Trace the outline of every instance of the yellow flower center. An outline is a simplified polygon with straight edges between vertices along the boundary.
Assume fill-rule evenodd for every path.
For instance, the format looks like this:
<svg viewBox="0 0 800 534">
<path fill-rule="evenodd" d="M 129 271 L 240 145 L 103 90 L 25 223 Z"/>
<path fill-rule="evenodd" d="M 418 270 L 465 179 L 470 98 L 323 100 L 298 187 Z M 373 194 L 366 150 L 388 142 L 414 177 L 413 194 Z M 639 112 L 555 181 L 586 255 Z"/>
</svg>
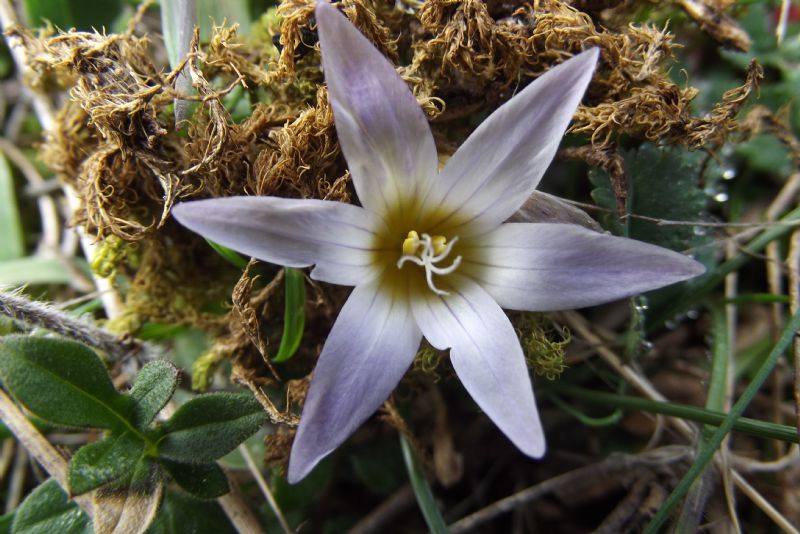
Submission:
<svg viewBox="0 0 800 534">
<path fill-rule="evenodd" d="M 432 275 L 446 275 L 455 271 L 459 267 L 462 258 L 459 254 L 447 268 L 436 265 L 447 258 L 458 239 L 457 235 L 448 243 L 446 237 L 439 235 L 431 236 L 425 232 L 420 236 L 417 232 L 412 230 L 402 244 L 402 255 L 397 262 L 397 268 L 401 269 L 406 262 L 411 262 L 417 265 L 424 267 L 426 275 L 426 281 L 429 288 L 438 295 L 448 295 L 448 292 L 437 288 L 433 282 Z"/>
</svg>

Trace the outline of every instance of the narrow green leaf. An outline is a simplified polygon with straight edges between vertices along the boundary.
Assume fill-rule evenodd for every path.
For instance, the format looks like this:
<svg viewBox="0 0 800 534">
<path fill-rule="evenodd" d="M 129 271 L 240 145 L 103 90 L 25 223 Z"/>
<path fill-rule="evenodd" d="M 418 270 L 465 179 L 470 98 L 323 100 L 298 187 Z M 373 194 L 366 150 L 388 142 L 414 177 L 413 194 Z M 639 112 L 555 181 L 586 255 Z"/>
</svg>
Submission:
<svg viewBox="0 0 800 534">
<path fill-rule="evenodd" d="M 14 511 L 13 512 L 0 516 L 0 534 L 10 534 L 11 532 L 13 522 L 15 515 Z"/>
<path fill-rule="evenodd" d="M 207 243 L 221 256 L 233 265 L 243 270 L 249 262 L 240 255 L 231 249 L 207 239 L 206 238 Z"/>
<path fill-rule="evenodd" d="M 0 286 L 16 286 L 26 284 L 66 284 L 72 280 L 72 274 L 62 261 L 54 258 L 47 258 L 35 256 L 27 256 L 25 257 L 0 261 Z"/>
<path fill-rule="evenodd" d="M 163 360 L 151 361 L 143 367 L 137 375 L 129 395 L 134 402 L 134 421 L 140 429 L 145 429 L 155 418 L 172 396 L 176 388 L 178 380 L 178 369 L 169 362 Z"/>
<path fill-rule="evenodd" d="M 193 496 L 200 499 L 212 499 L 222 496 L 230 491 L 227 477 L 221 467 L 215 462 L 199 464 L 188 464 L 161 459 L 162 465 L 180 487 Z"/>
<path fill-rule="evenodd" d="M 128 431 L 116 434 L 112 434 L 101 440 L 81 447 L 72 458 L 69 465 L 68 478 L 71 495 L 79 495 L 85 493 L 132 473 L 143 454 L 145 443 L 139 438 Z"/>
<path fill-rule="evenodd" d="M 151 534 L 179 534 L 208 532 L 216 534 L 237 534 L 235 530 L 225 514 L 217 503 L 193 498 L 186 494 L 171 491 L 166 494 L 160 513 L 148 531 Z"/>
<path fill-rule="evenodd" d="M 252 395 L 244 393 L 218 393 L 196 397 L 179 408 L 172 417 L 162 427 L 165 433 L 158 445 L 158 453 L 161 457 L 180 462 L 198 464 L 209 463 L 228 453 L 260 428 L 266 420 L 266 415 L 262 407 Z"/>
<path fill-rule="evenodd" d="M 0 152 L 0 262 L 11 259 L 15 259 L 23 256 L 25 252 L 23 233 L 15 193 L 13 174 L 5 156 Z"/>
<path fill-rule="evenodd" d="M 423 472 L 414 455 L 410 445 L 401 433 L 400 437 L 403 456 L 406 466 L 411 484 L 421 512 L 430 531 L 435 534 L 446 534 L 448 531 L 446 524 L 435 502 L 432 492 Z"/>
<path fill-rule="evenodd" d="M 93 530 L 88 516 L 72 501 L 54 479 L 49 479 L 33 490 L 21 504 L 15 514 L 11 530 L 12 534 L 92 534 Z"/>
<path fill-rule="evenodd" d="M 654 401 L 638 397 L 627 396 L 585 389 L 564 383 L 551 386 L 557 393 L 567 395 L 594 403 L 604 404 L 624 409 L 630 409 L 672 416 L 709 425 L 718 426 L 725 420 L 726 414 L 712 411 L 696 406 Z M 775 439 L 793 443 L 799 443 L 796 429 L 791 426 L 762 421 L 749 418 L 739 417 L 735 423 L 732 430 L 766 439 Z"/>
<path fill-rule="evenodd" d="M 692 465 L 662 506 L 646 529 L 645 533 L 656 534 L 668 518 L 672 510 L 686 493 L 694 482 L 703 472 L 727 434 L 728 434 L 768 377 L 778 360 L 789 346 L 800 328 L 800 312 L 798 310 L 784 329 L 777 343 L 739 399 L 734 405 L 714 433 L 706 442 L 701 449 Z"/>
<path fill-rule="evenodd" d="M 24 0 L 23 5 L 26 18 L 32 26 L 40 27 L 45 25 L 48 20 L 56 26 L 65 30 L 73 27 L 75 23 L 69 3 L 69 0 Z"/>
<path fill-rule="evenodd" d="M 127 428 L 132 401 L 116 391 L 105 368 L 99 358 L 92 350 L 77 342 L 53 338 L 38 338 L 22 336 L 7 336 L 0 343 L 0 376 L 5 386 L 16 399 L 35 415 L 48 422 L 67 426 L 105 428 Z"/>
<path fill-rule="evenodd" d="M 306 295 L 304 274 L 299 270 L 291 268 L 285 268 L 285 305 L 283 333 L 278 352 L 274 359 L 275 362 L 282 362 L 288 360 L 296 351 L 299 347 L 303 336 L 305 319 L 305 307 Z"/>
<path fill-rule="evenodd" d="M 224 20 L 228 25 L 239 24 L 239 34 L 245 36 L 250 35 L 251 20 L 249 12 L 249 0 L 228 0 L 224 2 L 217 0 L 197 0 L 197 14 L 201 32 L 201 40 L 207 40 L 211 37 L 212 22 L 216 24 L 222 24 Z"/>
</svg>

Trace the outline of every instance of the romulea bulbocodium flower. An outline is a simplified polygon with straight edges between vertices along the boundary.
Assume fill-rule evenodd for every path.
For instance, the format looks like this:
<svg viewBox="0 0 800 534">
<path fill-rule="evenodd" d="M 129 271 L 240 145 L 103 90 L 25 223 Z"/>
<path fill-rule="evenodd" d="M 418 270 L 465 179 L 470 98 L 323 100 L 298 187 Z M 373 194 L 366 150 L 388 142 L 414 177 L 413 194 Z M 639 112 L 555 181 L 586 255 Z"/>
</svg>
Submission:
<svg viewBox="0 0 800 534">
<path fill-rule="evenodd" d="M 313 266 L 310 277 L 324 282 L 354 286 L 326 340 L 313 375 L 290 457 L 288 481 L 297 482 L 381 406 L 412 363 L 424 336 L 435 349 L 449 349 L 452 366 L 473 399 L 521 451 L 534 458 L 545 453 L 544 435 L 520 341 L 503 310 L 546 311 L 590 306 L 651 290 L 702 274 L 704 266 L 677 252 L 558 221 L 507 222 L 533 193 L 550 162 L 594 72 L 600 51 L 590 48 L 544 73 L 489 116 L 439 170 L 435 144 L 425 115 L 395 69 L 335 7 L 319 1 L 316 12 L 324 71 L 338 136 L 361 206 L 321 200 L 266 197 L 234 197 L 181 203 L 172 210 L 175 217 L 187 227 L 219 243 L 271 263 L 300 268 Z"/>
</svg>

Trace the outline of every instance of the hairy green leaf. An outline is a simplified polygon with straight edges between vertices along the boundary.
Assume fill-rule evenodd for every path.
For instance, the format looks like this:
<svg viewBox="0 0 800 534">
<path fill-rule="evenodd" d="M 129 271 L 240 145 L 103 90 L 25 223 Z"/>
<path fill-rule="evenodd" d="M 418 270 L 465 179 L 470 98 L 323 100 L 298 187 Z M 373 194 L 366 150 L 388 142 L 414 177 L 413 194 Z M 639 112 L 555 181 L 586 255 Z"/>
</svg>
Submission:
<svg viewBox="0 0 800 534">
<path fill-rule="evenodd" d="M 35 415 L 48 422 L 67 426 L 105 428 L 128 428 L 131 411 L 131 400 L 116 391 L 105 368 L 99 358 L 92 350 L 77 342 L 53 338 L 38 338 L 22 336 L 9 336 L 0 341 L 0 376 L 5 386 L 16 399 Z"/>
<path fill-rule="evenodd" d="M 176 388 L 178 380 L 178 369 L 167 361 L 160 360 L 150 362 L 142 368 L 136 377 L 129 395 L 134 402 L 134 416 L 136 425 L 142 429 L 147 427 L 171 398 Z"/>
<path fill-rule="evenodd" d="M 145 442 L 130 432 L 114 433 L 99 441 L 81 447 L 72 458 L 69 465 L 68 478 L 71 494 L 78 495 L 88 492 L 133 472 L 144 451 Z"/>
<path fill-rule="evenodd" d="M 211 499 L 219 497 L 229 492 L 230 488 L 225 473 L 219 465 L 214 462 L 199 464 L 190 464 L 171 461 L 162 459 L 162 465 L 180 487 L 193 496 L 202 499 Z"/>
<path fill-rule="evenodd" d="M 211 462 L 228 453 L 260 428 L 267 417 L 258 401 L 249 394 L 218 393 L 196 397 L 179 408 L 172 417 L 163 426 L 165 434 L 158 444 L 158 454 L 164 458 L 186 463 L 200 464 Z"/>
<path fill-rule="evenodd" d="M 21 504 L 15 514 L 11 530 L 12 534 L 92 534 L 93 532 L 88 516 L 72 501 L 54 479 L 49 479 L 33 490 Z"/>
<path fill-rule="evenodd" d="M 299 270 L 291 268 L 285 268 L 285 304 L 283 333 L 278 352 L 273 360 L 279 363 L 289 359 L 299 347 L 303 336 L 305 320 L 305 305 L 306 295 L 304 274 Z"/>
</svg>

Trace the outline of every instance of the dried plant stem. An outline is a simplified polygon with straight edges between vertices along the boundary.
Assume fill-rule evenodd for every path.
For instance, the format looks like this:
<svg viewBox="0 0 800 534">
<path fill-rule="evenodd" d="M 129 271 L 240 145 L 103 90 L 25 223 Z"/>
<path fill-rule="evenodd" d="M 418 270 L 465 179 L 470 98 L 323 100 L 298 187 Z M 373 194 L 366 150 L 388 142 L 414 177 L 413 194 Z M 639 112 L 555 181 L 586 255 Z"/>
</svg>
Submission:
<svg viewBox="0 0 800 534">
<path fill-rule="evenodd" d="M 586 480 L 606 479 L 613 476 L 623 477 L 627 480 L 636 472 L 636 468 L 662 466 L 689 458 L 689 450 L 684 447 L 665 447 L 634 456 L 624 455 L 614 455 L 603 461 L 570 471 L 544 481 L 493 503 L 489 506 L 467 516 L 450 525 L 448 529 L 451 534 L 456 534 L 469 531 L 497 516 L 513 510 L 530 501 L 573 484 Z"/>
<path fill-rule="evenodd" d="M 737 488 L 741 491 L 777 525 L 784 532 L 788 534 L 800 534 L 800 533 L 791 523 L 791 522 L 772 506 L 770 502 L 765 498 L 754 488 L 737 472 L 733 470 L 732 475 Z"/>
<path fill-rule="evenodd" d="M 15 457 L 13 469 L 9 484 L 8 493 L 6 498 L 4 514 L 8 514 L 18 506 L 22 499 L 24 487 L 29 461 L 29 456 L 24 448 L 19 448 Z"/>
<path fill-rule="evenodd" d="M 229 477 L 231 491 L 227 494 L 217 499 L 218 502 L 236 530 L 241 533 L 254 534 L 261 534 L 264 532 L 257 518 L 245 503 L 238 490 Z"/>
<path fill-rule="evenodd" d="M 737 326 L 737 306 L 728 303 L 725 307 L 725 312 L 727 327 L 727 337 L 726 344 L 728 351 L 726 362 L 725 391 L 722 408 L 723 413 L 727 413 L 733 404 L 735 391 L 735 358 L 733 352 L 735 345 Z M 732 478 L 730 441 L 727 437 L 723 442 L 719 454 L 720 462 L 724 467 L 721 472 L 727 510 L 735 531 L 740 534 L 741 528 L 736 511 L 736 504 L 734 486 Z M 738 271 L 733 271 L 725 277 L 724 285 L 725 297 L 731 303 L 736 296 L 738 285 Z M 729 260 L 735 256 L 737 251 L 733 242 L 728 242 L 726 246 L 726 255 Z"/>
<path fill-rule="evenodd" d="M 781 45 L 785 36 L 787 28 L 789 11 L 791 6 L 791 0 L 782 0 L 778 22 L 775 29 L 776 40 L 778 45 Z"/>
<path fill-rule="evenodd" d="M 649 381 L 623 362 L 616 354 L 605 345 L 600 337 L 595 334 L 581 315 L 573 311 L 568 311 L 560 314 L 572 331 L 576 333 L 592 345 L 600 356 L 633 386 L 649 399 L 667 403 L 667 399 L 656 390 Z M 745 491 L 743 484 L 744 480 L 735 470 L 731 470 L 733 481 L 737 488 L 750 498 L 752 502 L 779 525 L 789 524 L 788 520 L 777 512 L 757 490 L 748 485 Z M 684 420 L 674 417 L 670 417 L 666 419 L 682 434 L 691 441 L 696 442 L 697 434 L 694 428 Z M 714 463 L 721 469 L 719 456 L 715 456 Z"/>
<path fill-rule="evenodd" d="M 113 362 L 135 355 L 145 357 L 145 346 L 134 340 L 121 340 L 104 330 L 80 320 L 49 305 L 27 299 L 20 293 L 0 291 L 0 314 L 21 322 L 50 330 L 105 352 Z"/>
<path fill-rule="evenodd" d="M 786 262 L 788 269 L 788 290 L 790 302 L 790 312 L 795 314 L 800 306 L 800 231 L 795 231 L 791 234 L 789 251 Z M 800 435 L 800 341 L 796 336 L 793 342 L 794 382 L 794 395 L 796 424 L 798 431 Z"/>
<path fill-rule="evenodd" d="M 259 468 L 256 464 L 249 450 L 245 444 L 241 444 L 238 448 L 246 463 L 249 470 L 259 487 L 285 533 L 290 534 L 291 530 L 284 516 L 263 476 Z"/>
<path fill-rule="evenodd" d="M 387 524 L 400 513 L 412 506 L 415 502 L 415 498 L 413 490 L 410 484 L 406 484 L 401 488 L 381 503 L 368 514 L 359 520 L 348 532 L 348 534 L 370 534 L 375 533 L 387 528 Z"/>
<path fill-rule="evenodd" d="M 67 462 L 58 452 L 39 432 L 30 422 L 24 414 L 4 391 L 0 390 L 0 419 L 16 437 L 19 442 L 28 452 L 64 490 L 68 492 L 67 475 Z M 74 496 L 73 500 L 92 518 L 94 514 L 94 508 L 90 495 Z"/>
<path fill-rule="evenodd" d="M 4 439 L 2 447 L 2 452 L 0 452 L 0 481 L 4 480 L 15 454 L 16 448 L 16 441 L 13 439 Z"/>
</svg>

